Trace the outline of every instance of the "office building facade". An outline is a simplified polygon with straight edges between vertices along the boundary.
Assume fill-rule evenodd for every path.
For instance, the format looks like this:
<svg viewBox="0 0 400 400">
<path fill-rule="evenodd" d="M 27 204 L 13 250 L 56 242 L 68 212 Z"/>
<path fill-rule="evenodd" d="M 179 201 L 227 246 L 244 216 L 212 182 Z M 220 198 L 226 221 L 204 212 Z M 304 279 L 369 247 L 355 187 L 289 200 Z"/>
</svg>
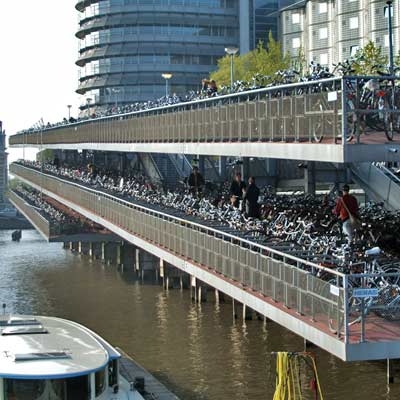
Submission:
<svg viewBox="0 0 400 400">
<path fill-rule="evenodd" d="M 280 9 L 280 37 L 284 51 L 295 57 L 299 54 L 300 49 L 305 54 L 307 62 L 314 61 L 323 65 L 330 66 L 334 63 L 348 59 L 355 55 L 356 51 L 367 44 L 370 40 L 382 48 L 384 54 L 388 54 L 389 46 L 388 23 L 388 10 L 385 1 L 379 0 L 309 0 L 298 2 L 290 6 Z M 392 10 L 394 55 L 399 53 L 399 24 L 400 4 L 399 0 L 394 0 Z"/>
<path fill-rule="evenodd" d="M 82 0 L 75 5 L 79 13 L 79 28 L 76 34 L 79 40 L 79 57 L 76 64 L 80 67 L 78 93 L 84 95 L 82 105 L 88 97 L 95 106 L 122 104 L 158 98 L 165 94 L 165 81 L 161 74 L 166 73 L 172 74 L 169 84 L 171 93 L 183 94 L 191 90 L 198 90 L 202 79 L 215 69 L 219 58 L 225 56 L 225 47 L 238 47 L 241 53 L 245 53 L 254 48 L 260 39 L 265 41 L 270 30 L 277 35 L 279 0 Z"/>
<path fill-rule="evenodd" d="M 79 86 L 77 92 L 92 100 L 95 105 L 145 101 L 163 96 L 165 92 L 165 81 L 161 74 L 171 72 L 170 91 L 181 95 L 189 90 L 199 90 L 201 79 L 208 76 L 210 71 L 214 69 L 218 58 L 224 55 L 225 46 L 239 46 L 239 23 L 238 18 L 239 0 L 84 0 L 75 5 L 80 15 L 79 29 L 76 35 L 79 40 L 79 58 L 76 63 L 80 67 Z"/>
</svg>

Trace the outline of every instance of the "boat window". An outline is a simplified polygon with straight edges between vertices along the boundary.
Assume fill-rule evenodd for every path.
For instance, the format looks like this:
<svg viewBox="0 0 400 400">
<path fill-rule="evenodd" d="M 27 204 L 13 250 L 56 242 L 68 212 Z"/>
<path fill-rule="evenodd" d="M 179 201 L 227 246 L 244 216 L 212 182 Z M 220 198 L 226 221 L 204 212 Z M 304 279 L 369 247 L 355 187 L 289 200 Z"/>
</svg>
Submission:
<svg viewBox="0 0 400 400">
<path fill-rule="evenodd" d="M 25 361 L 40 360 L 63 359 L 67 359 L 71 358 L 71 356 L 65 352 L 42 352 L 40 353 L 27 353 L 15 354 L 15 361 Z"/>
<path fill-rule="evenodd" d="M 20 327 L 8 327 L 3 329 L 1 333 L 2 336 L 13 335 L 34 334 L 47 334 L 48 332 L 46 329 L 41 326 L 34 327 L 30 326 L 22 326 Z"/>
<path fill-rule="evenodd" d="M 90 375 L 80 376 L 81 377 L 70 378 L 66 380 L 66 400 L 86 400 L 90 399 Z"/>
<path fill-rule="evenodd" d="M 49 389 L 46 394 L 50 397 L 47 397 L 52 400 L 64 400 L 67 398 L 66 395 L 66 381 L 63 379 L 57 379 L 59 380 L 54 380 L 48 381 L 49 387 Z"/>
<path fill-rule="evenodd" d="M 45 381 L 41 380 L 27 380 L 5 379 L 5 400 L 35 400 L 40 398 L 44 393 L 45 385 Z"/>
<path fill-rule="evenodd" d="M 106 370 L 104 369 L 101 370 L 95 373 L 95 393 L 96 397 L 100 396 L 104 391 L 106 388 Z"/>
<path fill-rule="evenodd" d="M 89 376 L 82 376 L 68 379 L 46 380 L 27 380 L 5 379 L 5 400 L 86 400 L 90 400 L 90 383 Z"/>
</svg>

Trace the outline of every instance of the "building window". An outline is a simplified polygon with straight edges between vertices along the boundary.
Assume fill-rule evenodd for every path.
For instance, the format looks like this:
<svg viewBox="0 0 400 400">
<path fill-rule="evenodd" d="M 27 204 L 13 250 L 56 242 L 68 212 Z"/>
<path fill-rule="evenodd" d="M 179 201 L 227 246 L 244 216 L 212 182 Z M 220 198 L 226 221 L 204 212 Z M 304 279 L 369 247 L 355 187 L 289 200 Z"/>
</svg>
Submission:
<svg viewBox="0 0 400 400">
<path fill-rule="evenodd" d="M 300 48 L 300 38 L 293 38 L 292 41 L 292 48 L 295 49 Z"/>
<path fill-rule="evenodd" d="M 320 54 L 320 64 L 323 65 L 328 65 L 328 54 L 326 53 L 322 53 L 324 54 Z"/>
<path fill-rule="evenodd" d="M 300 22 L 300 15 L 299 13 L 296 13 L 292 14 L 292 23 L 295 24 L 299 24 Z"/>
<path fill-rule="evenodd" d="M 327 2 L 322 2 L 320 3 L 319 4 L 319 14 L 327 13 Z"/>
<path fill-rule="evenodd" d="M 360 46 L 358 45 L 352 45 L 354 46 L 350 46 L 350 56 L 353 57 L 355 56 L 357 52 L 360 48 Z"/>
<path fill-rule="evenodd" d="M 349 20 L 350 29 L 358 29 L 358 17 L 351 17 Z"/>
<path fill-rule="evenodd" d="M 326 27 L 322 28 L 320 28 L 319 31 L 319 38 L 322 39 L 327 39 L 328 37 L 328 28 Z"/>
</svg>

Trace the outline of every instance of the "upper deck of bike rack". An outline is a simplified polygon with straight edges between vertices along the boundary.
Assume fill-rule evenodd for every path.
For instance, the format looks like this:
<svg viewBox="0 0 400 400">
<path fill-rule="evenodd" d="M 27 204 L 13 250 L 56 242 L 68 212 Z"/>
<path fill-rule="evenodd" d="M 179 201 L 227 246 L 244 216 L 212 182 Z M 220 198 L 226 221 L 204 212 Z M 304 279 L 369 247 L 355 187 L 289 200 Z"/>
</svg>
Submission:
<svg viewBox="0 0 400 400">
<path fill-rule="evenodd" d="M 108 151 L 170 153 L 260 157 L 333 162 L 392 161 L 400 160 L 400 135 L 394 133 L 394 140 L 389 142 L 382 127 L 371 127 L 366 124 L 366 116 L 374 115 L 382 121 L 388 115 L 397 117 L 399 107 L 387 105 L 382 109 L 366 109 L 367 104 L 362 104 L 362 89 L 358 83 L 372 78 L 370 77 L 348 77 L 326 79 L 317 81 L 277 86 L 176 104 L 134 112 L 90 119 L 70 124 L 22 132 L 10 137 L 9 143 L 11 147 L 39 147 L 65 149 L 88 149 Z M 345 139 L 350 123 L 356 126 L 353 140 L 349 142 Z M 391 80 L 387 77 L 372 77 L 382 85 Z"/>
<path fill-rule="evenodd" d="M 59 177 L 17 164 L 11 164 L 10 171 L 26 183 L 99 224 L 126 240 L 224 293 L 345 361 L 400 358 L 400 322 L 393 322 L 371 313 L 363 317 L 361 322 L 350 325 L 349 297 L 353 294 L 350 280 L 361 279 L 329 269 L 284 250 L 259 244 L 242 237 L 233 231 L 228 231 L 219 226 L 210 226 L 206 221 L 200 221 L 167 209 L 162 209 L 129 199 L 121 198 Z M 317 271 L 332 276 L 333 280 L 327 281 L 317 276 Z M 342 327 L 334 332 L 331 328 L 338 324 Z"/>
</svg>

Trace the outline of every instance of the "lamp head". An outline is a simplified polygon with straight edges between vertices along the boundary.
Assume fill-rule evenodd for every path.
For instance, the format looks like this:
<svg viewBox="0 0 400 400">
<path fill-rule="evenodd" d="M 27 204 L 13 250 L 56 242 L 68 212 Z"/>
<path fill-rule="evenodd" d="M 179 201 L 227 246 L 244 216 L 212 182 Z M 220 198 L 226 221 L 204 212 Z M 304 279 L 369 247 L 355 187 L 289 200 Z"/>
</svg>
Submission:
<svg viewBox="0 0 400 400">
<path fill-rule="evenodd" d="M 234 56 L 232 55 L 238 54 L 236 53 L 240 50 L 238 48 L 234 47 L 227 47 L 226 46 L 225 51 L 228 55 Z"/>
<path fill-rule="evenodd" d="M 167 80 L 172 78 L 173 75 L 170 73 L 164 73 L 163 72 L 162 77 Z"/>
</svg>

